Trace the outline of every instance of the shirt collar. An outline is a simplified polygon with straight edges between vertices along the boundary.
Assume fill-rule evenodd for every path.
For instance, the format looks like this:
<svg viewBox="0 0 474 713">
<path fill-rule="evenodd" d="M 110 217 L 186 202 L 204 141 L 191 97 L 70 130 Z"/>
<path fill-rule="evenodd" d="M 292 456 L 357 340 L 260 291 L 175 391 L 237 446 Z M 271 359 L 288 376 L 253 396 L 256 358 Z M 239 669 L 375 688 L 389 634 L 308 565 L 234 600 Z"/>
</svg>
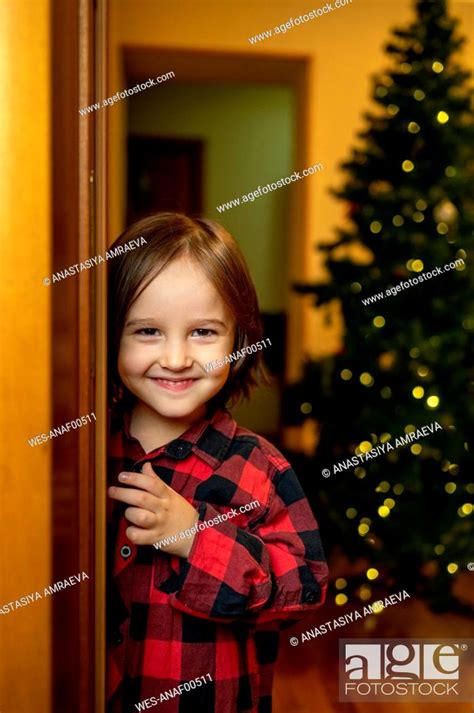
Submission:
<svg viewBox="0 0 474 713">
<path fill-rule="evenodd" d="M 177 460 L 181 460 L 189 456 L 193 452 L 212 467 L 216 468 L 222 463 L 236 433 L 237 425 L 229 412 L 225 409 L 217 409 L 213 415 L 200 421 L 192 426 L 177 438 L 162 446 L 150 452 L 145 454 L 138 441 L 130 433 L 131 414 L 127 412 L 123 415 L 122 430 L 125 441 L 134 446 L 133 451 L 137 446 L 141 454 L 138 460 L 142 461 L 150 460 L 154 457 L 163 453 Z"/>
</svg>

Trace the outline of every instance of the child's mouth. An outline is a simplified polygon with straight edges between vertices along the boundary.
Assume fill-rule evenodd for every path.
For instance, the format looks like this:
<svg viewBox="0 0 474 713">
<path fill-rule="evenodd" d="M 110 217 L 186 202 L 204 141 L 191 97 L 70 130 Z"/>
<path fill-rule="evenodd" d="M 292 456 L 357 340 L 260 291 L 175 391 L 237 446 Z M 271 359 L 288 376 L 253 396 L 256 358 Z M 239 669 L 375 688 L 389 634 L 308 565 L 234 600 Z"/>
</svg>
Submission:
<svg viewBox="0 0 474 713">
<path fill-rule="evenodd" d="M 181 392 L 186 390 L 192 386 L 198 379 L 193 378 L 183 379 L 173 379 L 157 378 L 153 378 L 153 381 L 159 386 L 169 391 L 176 392 Z"/>
</svg>

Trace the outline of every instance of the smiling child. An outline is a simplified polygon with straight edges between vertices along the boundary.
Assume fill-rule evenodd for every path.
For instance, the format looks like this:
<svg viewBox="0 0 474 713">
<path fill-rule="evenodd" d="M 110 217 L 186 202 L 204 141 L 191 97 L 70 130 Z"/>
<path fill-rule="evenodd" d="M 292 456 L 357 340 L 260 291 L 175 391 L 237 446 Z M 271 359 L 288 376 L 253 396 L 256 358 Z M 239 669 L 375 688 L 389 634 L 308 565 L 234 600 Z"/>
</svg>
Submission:
<svg viewBox="0 0 474 713">
<path fill-rule="evenodd" d="M 298 619 L 323 604 L 327 582 L 327 568 L 316 522 L 296 476 L 282 454 L 265 439 L 236 424 L 226 407 L 247 396 L 263 374 L 260 354 L 249 347 L 263 339 L 256 294 L 244 260 L 233 238 L 216 222 L 162 212 L 133 224 L 115 241 L 113 248 L 143 236 L 147 244 L 109 262 L 109 381 L 111 389 L 111 421 L 109 451 L 108 618 L 108 713 L 124 713 L 158 707 L 161 713 L 269 713 L 279 631 L 284 620 Z M 226 358 L 235 352 L 242 354 L 236 361 Z M 221 364 L 218 368 L 204 369 L 209 362 Z"/>
</svg>

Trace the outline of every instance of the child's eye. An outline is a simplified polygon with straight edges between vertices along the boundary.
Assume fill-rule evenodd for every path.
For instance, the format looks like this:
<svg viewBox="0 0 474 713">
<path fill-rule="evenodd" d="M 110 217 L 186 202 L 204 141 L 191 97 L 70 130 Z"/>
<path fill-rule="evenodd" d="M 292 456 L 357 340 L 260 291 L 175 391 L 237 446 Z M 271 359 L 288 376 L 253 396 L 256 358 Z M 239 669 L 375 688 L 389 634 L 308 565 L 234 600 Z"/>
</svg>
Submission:
<svg viewBox="0 0 474 713">
<path fill-rule="evenodd" d="M 217 333 L 213 330 L 209 329 L 200 328 L 198 329 L 193 330 L 193 334 L 197 332 L 197 336 L 204 337 L 213 336 Z"/>
<path fill-rule="evenodd" d="M 142 328 L 138 330 L 137 329 L 136 334 L 137 334 L 145 336 L 156 336 L 159 331 L 158 329 L 154 328 Z"/>
</svg>

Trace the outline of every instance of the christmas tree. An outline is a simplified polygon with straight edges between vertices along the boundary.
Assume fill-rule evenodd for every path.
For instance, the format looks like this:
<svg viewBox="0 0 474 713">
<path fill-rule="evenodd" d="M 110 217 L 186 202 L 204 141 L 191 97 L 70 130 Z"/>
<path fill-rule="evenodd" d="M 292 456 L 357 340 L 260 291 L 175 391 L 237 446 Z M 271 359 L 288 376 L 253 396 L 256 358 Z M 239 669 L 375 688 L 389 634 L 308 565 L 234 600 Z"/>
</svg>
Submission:
<svg viewBox="0 0 474 713">
<path fill-rule="evenodd" d="M 301 481 L 321 520 L 327 550 L 333 544 L 349 558 L 364 563 L 364 571 L 347 582 L 347 597 L 358 587 L 359 595 L 375 584 L 429 598 L 432 607 L 443 610 L 459 605 L 452 593 L 453 579 L 473 558 L 473 461 L 468 442 L 474 416 L 472 349 L 474 302 L 469 254 L 473 241 L 474 158 L 468 75 L 453 57 L 464 41 L 456 32 L 457 21 L 448 15 L 445 0 L 416 1 L 416 18 L 407 29 L 394 29 L 387 47 L 389 68 L 374 79 L 373 96 L 377 109 L 365 115 L 367 125 L 350 159 L 342 165 L 347 177 L 342 189 L 332 193 L 349 205 L 348 226 L 337 231 L 337 239 L 324 247 L 330 282 L 295 286 L 299 292 L 314 294 L 316 305 L 340 305 L 345 326 L 343 349 L 335 357 L 305 364 L 303 379 L 286 391 L 284 412 L 290 425 L 313 417 L 321 426 L 314 458 L 304 463 Z M 442 272 L 429 278 L 428 273 L 438 267 Z"/>
</svg>

